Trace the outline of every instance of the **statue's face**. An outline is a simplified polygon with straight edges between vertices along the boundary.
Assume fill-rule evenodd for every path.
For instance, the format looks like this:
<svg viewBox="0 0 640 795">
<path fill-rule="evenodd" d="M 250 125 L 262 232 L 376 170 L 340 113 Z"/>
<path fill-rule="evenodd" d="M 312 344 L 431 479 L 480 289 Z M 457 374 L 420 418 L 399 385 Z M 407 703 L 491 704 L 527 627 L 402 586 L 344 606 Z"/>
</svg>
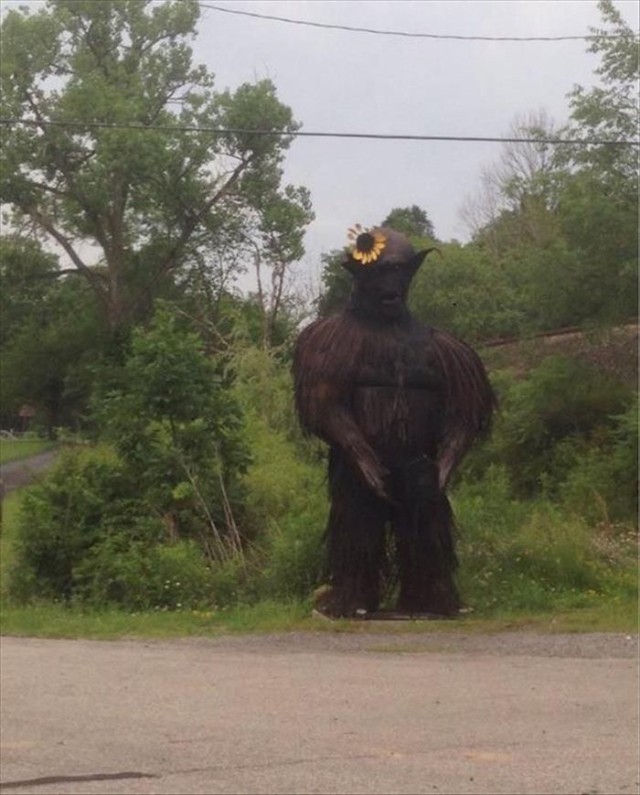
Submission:
<svg viewBox="0 0 640 795">
<path fill-rule="evenodd" d="M 409 287 L 416 268 L 406 262 L 384 262 L 367 269 L 362 269 L 355 278 L 355 288 L 360 301 L 370 315 L 385 321 L 393 321 L 403 316 L 406 312 L 406 304 Z"/>
<path fill-rule="evenodd" d="M 433 249 L 427 249 L 416 253 L 408 239 L 403 235 L 392 229 L 380 227 L 369 233 L 362 233 L 356 238 L 355 247 L 343 263 L 354 279 L 354 285 L 351 302 L 352 307 L 363 313 L 373 322 L 378 321 L 384 323 L 393 322 L 407 316 L 406 302 L 411 281 L 426 256 Z M 361 255 L 373 252 L 374 256 L 367 259 Z M 380 240 L 376 249 L 376 235 Z"/>
</svg>

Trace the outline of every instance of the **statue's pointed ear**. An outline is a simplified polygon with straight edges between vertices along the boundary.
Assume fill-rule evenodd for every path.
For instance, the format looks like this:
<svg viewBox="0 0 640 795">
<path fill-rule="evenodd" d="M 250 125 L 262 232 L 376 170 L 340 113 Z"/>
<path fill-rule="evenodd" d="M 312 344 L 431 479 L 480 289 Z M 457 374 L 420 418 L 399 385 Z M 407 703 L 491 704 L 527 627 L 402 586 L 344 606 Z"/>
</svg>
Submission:
<svg viewBox="0 0 640 795">
<path fill-rule="evenodd" d="M 440 253 L 439 249 L 436 247 L 432 247 L 418 252 L 410 259 L 408 264 L 411 269 L 415 272 L 418 270 L 429 253 L 436 251 Z"/>
</svg>

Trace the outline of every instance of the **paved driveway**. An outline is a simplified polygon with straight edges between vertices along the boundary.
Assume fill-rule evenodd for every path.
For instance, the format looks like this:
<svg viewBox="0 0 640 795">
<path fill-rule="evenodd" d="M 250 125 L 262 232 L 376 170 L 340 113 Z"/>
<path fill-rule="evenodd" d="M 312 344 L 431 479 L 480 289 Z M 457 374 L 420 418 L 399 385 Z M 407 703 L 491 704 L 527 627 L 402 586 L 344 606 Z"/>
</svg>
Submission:
<svg viewBox="0 0 640 795">
<path fill-rule="evenodd" d="M 2 639 L 2 793 L 634 793 L 638 791 L 638 690 L 637 639 L 622 635 L 552 636 L 520 634 L 485 636 L 434 633 L 427 635 L 301 633 L 291 635 L 160 642 L 127 641 L 105 642 L 6 638 Z"/>
</svg>

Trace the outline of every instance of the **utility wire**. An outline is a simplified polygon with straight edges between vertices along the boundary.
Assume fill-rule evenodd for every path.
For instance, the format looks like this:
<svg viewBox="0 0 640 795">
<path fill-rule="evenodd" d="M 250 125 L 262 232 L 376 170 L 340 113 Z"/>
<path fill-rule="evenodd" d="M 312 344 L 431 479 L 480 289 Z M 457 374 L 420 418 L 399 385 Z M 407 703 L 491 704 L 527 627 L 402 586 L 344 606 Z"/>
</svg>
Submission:
<svg viewBox="0 0 640 795">
<path fill-rule="evenodd" d="M 424 39 L 457 40 L 468 41 L 545 42 L 579 40 L 583 41 L 598 38 L 605 38 L 609 39 L 624 38 L 626 34 L 598 34 L 567 36 L 530 37 L 462 35 L 422 33 L 404 31 L 384 30 L 336 24 L 316 22 L 239 10 L 214 5 L 204 2 L 199 2 L 201 8 L 230 14 L 311 27 L 387 36 Z"/>
<path fill-rule="evenodd" d="M 9 126 L 14 125 L 43 126 L 89 129 L 128 130 L 140 132 L 153 131 L 167 133 L 205 133 L 218 136 L 249 135 L 268 137 L 302 137 L 389 140 L 469 142 L 492 143 L 530 143 L 554 145 L 581 145 L 636 146 L 640 145 L 640 141 L 622 140 L 545 138 L 434 135 L 332 132 L 312 131 L 290 131 L 232 128 L 220 128 L 201 126 L 179 125 L 161 125 L 115 124 L 99 122 L 79 122 L 71 121 L 0 118 L 0 125 Z"/>
</svg>

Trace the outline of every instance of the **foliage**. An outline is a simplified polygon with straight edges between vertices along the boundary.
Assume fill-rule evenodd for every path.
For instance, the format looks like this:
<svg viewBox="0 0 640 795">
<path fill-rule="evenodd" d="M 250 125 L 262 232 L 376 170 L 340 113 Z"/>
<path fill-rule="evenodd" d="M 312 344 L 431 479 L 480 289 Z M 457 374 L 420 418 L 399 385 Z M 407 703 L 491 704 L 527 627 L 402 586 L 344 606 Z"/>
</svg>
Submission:
<svg viewBox="0 0 640 795">
<path fill-rule="evenodd" d="M 288 203 L 291 209 L 302 205 L 295 188 L 280 192 L 281 160 L 291 140 L 286 134 L 298 129 L 289 108 L 279 102 L 271 81 L 242 85 L 235 91 L 213 91 L 213 78 L 204 67 L 194 67 L 188 40 L 193 37 L 201 8 L 195 0 L 172 0 L 158 5 L 146 0 L 105 0 L 99 3 L 53 0 L 33 13 L 27 8 L 10 10 L 2 20 L 2 116 L 33 121 L 34 126 L 15 125 L 8 128 L 3 138 L 1 200 L 13 208 L 16 219 L 29 219 L 41 233 L 60 246 L 92 289 L 112 329 L 128 324 L 149 306 L 149 298 L 162 293 L 191 254 L 203 247 L 212 248 L 244 232 L 236 221 L 244 212 L 255 211 L 276 240 L 282 238 L 277 222 L 268 216 L 271 209 Z M 221 138 L 205 133 L 181 132 L 181 126 L 252 130 L 256 128 L 286 133 L 283 137 L 238 133 Z M 299 225 L 307 218 L 289 213 L 286 232 L 291 246 L 286 256 L 294 256 Z M 82 251 L 99 252 L 93 261 Z"/>
<path fill-rule="evenodd" d="M 149 544 L 147 540 L 132 541 L 121 534 L 105 535 L 88 552 L 74 569 L 74 600 L 85 604 L 99 606 L 119 605 L 134 610 L 167 610 L 210 607 L 216 598 L 215 589 L 210 566 L 203 557 L 200 549 L 193 541 L 180 541 L 170 544 Z"/>
<path fill-rule="evenodd" d="M 308 189 L 287 186 L 282 196 L 268 195 L 260 198 L 256 205 L 255 233 L 249 237 L 249 251 L 253 259 L 257 283 L 257 301 L 261 313 L 262 337 L 261 341 L 264 348 L 269 348 L 274 344 L 278 321 L 283 312 L 287 295 L 287 285 L 288 267 L 304 255 L 303 239 L 305 227 L 314 219 Z M 269 271 L 269 285 L 264 274 L 265 265 Z"/>
<path fill-rule="evenodd" d="M 603 84 L 587 89 L 577 85 L 570 94 L 571 122 L 563 133 L 569 138 L 586 141 L 632 141 L 637 139 L 640 104 L 637 88 L 640 71 L 640 57 L 637 36 L 616 8 L 612 0 L 599 0 L 598 5 L 602 18 L 603 28 L 591 28 L 590 52 L 600 56 L 600 64 L 596 71 Z M 637 203 L 638 160 L 636 147 L 630 146 L 609 146 L 598 143 L 587 143 L 583 145 L 564 148 L 559 154 L 560 162 L 571 162 L 578 170 L 592 173 L 609 186 L 611 194 L 625 195 L 631 203 Z"/>
<path fill-rule="evenodd" d="M 436 252 L 431 253 L 418 272 L 411 289 L 409 300 L 410 307 L 417 317 L 430 325 L 450 331 L 470 341 L 513 335 L 519 331 L 524 322 L 522 309 L 518 305 L 513 288 L 504 280 L 496 280 L 496 275 L 486 251 L 472 245 L 462 246 L 456 243 L 442 244 Z"/>
<path fill-rule="evenodd" d="M 324 551 L 322 540 L 328 511 L 324 470 L 323 466 L 302 459 L 291 442 L 256 418 L 249 426 L 254 443 L 255 462 L 246 475 L 248 520 L 256 527 L 253 563 L 255 569 L 253 592 L 260 597 L 293 598 L 306 598 L 320 581 L 323 573 Z"/>
<path fill-rule="evenodd" d="M 524 379 L 516 380 L 502 377 L 499 389 L 501 409 L 491 438 L 483 447 L 472 453 L 466 465 L 467 476 L 480 472 L 492 462 L 505 466 L 515 493 L 524 497 L 539 494 L 544 488 L 550 496 L 556 497 L 558 488 L 588 446 L 607 445 L 617 432 L 615 415 L 628 409 L 633 400 L 632 390 L 593 367 L 574 359 L 553 356 L 546 359 Z M 633 469 L 623 475 L 624 482 L 633 477 Z M 624 445 L 631 440 L 627 435 Z"/>
<path fill-rule="evenodd" d="M 248 462 L 247 449 L 240 438 L 241 416 L 230 392 L 232 375 L 228 367 L 205 356 L 198 335 L 180 327 L 175 315 L 168 308 L 159 307 L 148 330 L 134 329 L 130 353 L 121 371 L 116 373 L 116 383 L 96 399 L 96 415 L 104 437 L 111 440 L 148 502 L 177 537 L 196 538 L 211 559 L 222 560 L 241 552 L 241 541 L 234 514 L 234 502 L 239 499 L 238 477 Z"/>
<path fill-rule="evenodd" d="M 58 281 L 49 279 L 31 284 L 29 288 L 39 299 L 24 307 L 20 319 L 13 323 L 10 334 L 1 347 L 0 388 L 3 422 L 11 427 L 16 425 L 18 409 L 25 403 L 31 406 L 37 411 L 36 422 L 51 435 L 60 425 L 75 428 L 85 423 L 92 380 L 91 365 L 107 346 L 104 330 L 97 313 L 94 299 L 87 287 L 74 275 Z"/>
<path fill-rule="evenodd" d="M 434 228 L 425 210 L 416 205 L 392 209 L 388 216 L 381 222 L 380 226 L 390 227 L 404 234 L 410 238 L 428 238 L 436 242 Z"/>
<path fill-rule="evenodd" d="M 626 321 L 637 314 L 638 208 L 638 171 L 637 148 L 632 145 L 611 145 L 597 141 L 629 142 L 637 139 L 639 70 L 637 38 L 610 0 L 599 0 L 603 29 L 593 29 L 589 50 L 602 58 L 596 73 L 603 83 L 588 90 L 578 85 L 569 95 L 570 123 L 558 131 L 542 111 L 517 120 L 509 135 L 516 140 L 505 146 L 498 162 L 484 172 L 481 196 L 467 203 L 466 215 L 474 233 L 473 242 L 487 253 L 489 274 L 505 302 L 503 307 L 521 318 L 511 333 L 538 331 L 562 326 Z M 552 136 L 581 141 L 552 149 L 535 139 Z M 534 142 L 519 142 L 517 138 L 533 138 Z"/>
<path fill-rule="evenodd" d="M 320 295 L 317 300 L 317 313 L 319 317 L 328 317 L 341 311 L 347 304 L 351 291 L 352 279 L 349 273 L 342 265 L 345 257 L 344 250 L 335 249 L 329 252 L 322 254 L 321 259 L 323 267 L 321 278 L 322 285 Z"/>
<path fill-rule="evenodd" d="M 254 545 L 251 560 L 253 569 L 249 591 L 254 597 L 306 598 L 321 579 L 324 559 L 322 540 L 328 510 L 324 466 L 318 455 L 318 445 L 302 439 L 294 413 L 291 398 L 291 377 L 287 369 L 271 354 L 256 349 L 242 352 L 237 364 L 238 379 L 236 391 L 245 412 L 247 437 L 251 439 L 253 459 L 244 478 L 247 497 L 245 518 L 253 528 Z"/>
<path fill-rule="evenodd" d="M 455 494 L 454 505 L 461 530 L 460 556 L 461 560 L 460 580 L 463 597 L 468 604 L 483 615 L 497 612 L 540 611 L 590 607 L 602 599 L 624 601 L 637 598 L 635 532 L 596 532 L 579 518 L 569 516 L 547 502 L 525 503 L 513 499 L 510 493 L 509 480 L 504 470 L 491 467 L 483 481 L 459 487 Z"/>
<path fill-rule="evenodd" d="M 147 521 L 148 512 L 135 502 L 136 487 L 126 477 L 121 464 L 108 452 L 102 450 L 90 455 L 70 452 L 63 454 L 51 474 L 27 492 L 24 499 L 15 546 L 14 567 L 10 574 L 9 592 L 19 601 L 34 597 L 65 601 L 73 597 L 76 588 L 75 568 L 100 537 L 102 529 L 110 526 L 126 536 L 139 521 Z M 156 537 L 162 537 L 162 526 L 155 527 Z M 153 531 L 148 523 L 141 534 Z"/>
<path fill-rule="evenodd" d="M 0 316 L 2 320 L 0 327 L 0 346 L 5 349 L 7 342 L 19 332 L 24 320 L 25 316 L 36 317 L 42 320 L 47 314 L 46 304 L 47 290 L 57 273 L 57 262 L 54 256 L 44 251 L 35 241 L 17 236 L 2 235 L 0 239 Z"/>
<path fill-rule="evenodd" d="M 612 417 L 613 425 L 609 433 L 600 436 L 596 444 L 585 446 L 574 455 L 566 479 L 558 488 L 558 496 L 563 505 L 574 514 L 581 516 L 594 525 L 599 523 L 606 527 L 612 523 L 632 522 L 638 517 L 638 403 L 637 396 L 624 413 Z"/>
<path fill-rule="evenodd" d="M 139 483 L 133 479 L 125 463 L 106 447 L 79 451 L 66 451 L 51 474 L 25 493 L 19 518 L 8 581 L 9 596 L 18 604 L 42 599 L 103 607 L 111 605 L 127 609 L 164 610 L 208 607 L 231 598 L 227 569 L 214 567 L 194 541 L 175 538 L 155 508 L 141 497 Z"/>
</svg>

